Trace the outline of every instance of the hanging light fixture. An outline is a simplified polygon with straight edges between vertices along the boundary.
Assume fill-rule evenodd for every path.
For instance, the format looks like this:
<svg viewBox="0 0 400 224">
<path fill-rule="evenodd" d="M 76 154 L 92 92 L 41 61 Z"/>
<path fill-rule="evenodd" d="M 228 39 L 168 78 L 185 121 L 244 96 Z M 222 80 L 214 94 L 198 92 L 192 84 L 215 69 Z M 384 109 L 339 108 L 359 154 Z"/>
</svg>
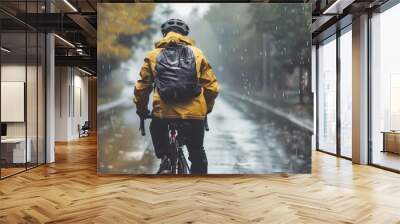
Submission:
<svg viewBox="0 0 400 224">
<path fill-rule="evenodd" d="M 63 0 L 65 4 L 69 6 L 74 12 L 78 12 L 78 10 L 67 0 Z"/>
<path fill-rule="evenodd" d="M 74 45 L 70 42 L 60 36 L 56 34 L 53 35 L 58 38 L 58 39 L 62 41 L 73 48 L 75 48 L 75 45 Z"/>
<path fill-rule="evenodd" d="M 92 76 L 92 73 L 89 72 L 85 70 L 78 67 L 78 70 L 84 73 L 84 74 L 88 74 L 86 75 Z"/>
<path fill-rule="evenodd" d="M 1 51 L 3 51 L 7 53 L 10 53 L 12 51 L 4 47 L 1 47 Z"/>
</svg>

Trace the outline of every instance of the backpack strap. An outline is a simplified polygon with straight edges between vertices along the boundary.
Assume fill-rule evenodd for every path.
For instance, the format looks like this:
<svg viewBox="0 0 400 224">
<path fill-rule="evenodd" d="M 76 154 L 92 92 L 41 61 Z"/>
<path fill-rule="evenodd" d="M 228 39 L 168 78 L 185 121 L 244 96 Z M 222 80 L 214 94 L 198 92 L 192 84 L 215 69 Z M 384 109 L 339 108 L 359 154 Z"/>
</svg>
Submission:
<svg viewBox="0 0 400 224">
<path fill-rule="evenodd" d="M 149 70 L 152 78 L 153 80 L 153 88 L 152 86 L 153 90 L 151 91 L 155 91 L 156 87 L 156 83 L 155 85 L 156 79 L 154 75 L 150 60 L 145 61 L 147 62 L 149 66 Z"/>
</svg>

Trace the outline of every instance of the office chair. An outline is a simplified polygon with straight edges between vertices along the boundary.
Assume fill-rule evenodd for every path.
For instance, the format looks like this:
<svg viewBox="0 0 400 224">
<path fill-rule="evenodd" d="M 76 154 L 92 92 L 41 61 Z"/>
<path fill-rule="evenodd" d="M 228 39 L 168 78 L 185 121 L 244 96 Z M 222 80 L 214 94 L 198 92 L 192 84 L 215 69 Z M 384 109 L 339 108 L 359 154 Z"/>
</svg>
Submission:
<svg viewBox="0 0 400 224">
<path fill-rule="evenodd" d="M 79 138 L 84 137 L 90 136 L 89 135 L 90 125 L 89 121 L 85 121 L 85 122 L 82 126 L 81 128 L 79 124 L 78 126 L 79 134 Z"/>
</svg>

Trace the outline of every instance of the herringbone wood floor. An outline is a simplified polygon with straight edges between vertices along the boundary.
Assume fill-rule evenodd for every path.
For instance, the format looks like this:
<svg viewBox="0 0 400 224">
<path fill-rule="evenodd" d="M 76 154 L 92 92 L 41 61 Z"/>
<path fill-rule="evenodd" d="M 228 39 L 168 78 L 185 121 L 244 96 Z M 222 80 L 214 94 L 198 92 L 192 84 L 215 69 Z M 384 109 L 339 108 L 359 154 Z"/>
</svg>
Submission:
<svg viewBox="0 0 400 224">
<path fill-rule="evenodd" d="M 90 137 L 79 141 L 57 145 L 57 163 L 40 167 L 7 179 L 0 181 L 0 223 L 175 223 L 374 223 L 400 223 L 400 175 L 368 166 L 352 165 L 350 161 L 336 158 L 316 151 L 313 155 L 313 174 L 309 175 L 222 176 L 196 177 L 183 177 L 107 176 L 97 176 L 96 171 L 96 138 Z"/>
</svg>

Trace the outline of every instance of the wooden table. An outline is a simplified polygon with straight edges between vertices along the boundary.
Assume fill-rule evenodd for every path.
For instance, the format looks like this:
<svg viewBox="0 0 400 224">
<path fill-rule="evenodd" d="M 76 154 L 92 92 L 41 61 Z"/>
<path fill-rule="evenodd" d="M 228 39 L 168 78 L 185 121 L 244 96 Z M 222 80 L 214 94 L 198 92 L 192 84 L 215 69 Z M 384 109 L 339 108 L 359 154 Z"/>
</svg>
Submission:
<svg viewBox="0 0 400 224">
<path fill-rule="evenodd" d="M 380 133 L 383 133 L 383 151 L 381 152 L 390 152 L 398 154 L 400 154 L 400 131 L 385 131 Z"/>
</svg>

